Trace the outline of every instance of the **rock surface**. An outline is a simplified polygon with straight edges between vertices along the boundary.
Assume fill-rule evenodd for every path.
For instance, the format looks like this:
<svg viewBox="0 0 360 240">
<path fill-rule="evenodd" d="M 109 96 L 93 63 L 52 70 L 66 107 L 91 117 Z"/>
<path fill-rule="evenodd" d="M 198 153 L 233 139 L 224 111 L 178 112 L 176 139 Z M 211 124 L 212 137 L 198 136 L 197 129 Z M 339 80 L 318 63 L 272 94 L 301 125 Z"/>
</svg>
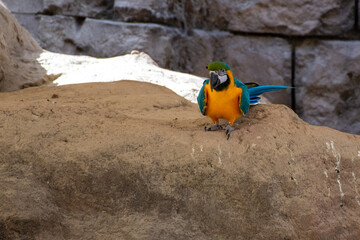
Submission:
<svg viewBox="0 0 360 240">
<path fill-rule="evenodd" d="M 199 29 L 264 33 L 270 33 L 292 35 L 337 35 L 351 30 L 355 22 L 355 1 L 347 1 L 329 0 L 323 1 L 293 0 L 284 2 L 275 0 L 260 0 L 254 1 L 250 0 L 238 1 L 229 0 L 195 1 L 190 0 L 174 1 L 136 0 L 130 2 L 126 0 L 103 0 L 99 1 L 89 0 L 83 0 L 75 2 L 68 0 L 36 0 L 31 2 L 24 0 L 2 0 L 14 12 L 21 13 L 42 13 L 50 15 L 59 15 L 106 19 L 117 21 L 153 23 L 157 23 L 179 28 L 189 33 L 195 28 Z"/>
<path fill-rule="evenodd" d="M 116 0 L 114 6 L 114 18 L 122 21 L 139 22 L 156 22 L 173 25 L 188 31 L 193 28 L 212 29 L 219 29 L 227 31 L 235 31 L 257 33 L 273 33 L 289 35 L 334 35 L 346 32 L 353 28 L 355 20 L 354 12 L 355 6 L 355 1 L 340 1 L 336 0 L 324 1 L 310 1 L 306 0 L 296 1 L 259 0 L 255 1 L 250 0 L 240 1 L 227 0 L 205 1 L 167 1 L 166 3 L 157 1 L 139 0 L 130 2 L 125 0 Z"/>
<path fill-rule="evenodd" d="M 39 56 L 42 50 L 27 31 L 19 24 L 15 18 L 5 7 L 0 0 L 0 91 L 12 91 L 24 87 L 24 85 L 35 85 L 43 83 L 47 80 L 46 72 L 36 60 Z"/>
<path fill-rule="evenodd" d="M 43 4 L 43 8 L 39 11 L 54 15 L 58 14 L 63 15 L 78 16 L 83 17 L 102 18 L 106 16 L 111 15 L 113 11 L 112 9 L 114 4 L 114 0 L 83 0 L 79 1 L 65 0 L 57 1 L 59 0 L 42 0 Z"/>
<path fill-rule="evenodd" d="M 113 0 L 102 0 L 98 1 L 90 0 L 84 0 L 73 2 L 75 1 L 65 0 L 58 1 L 52 0 L 33 0 L 30 2 L 27 0 L 2 0 L 5 4 L 12 12 L 17 13 L 42 13 L 52 15 L 65 15 L 72 16 L 100 18 L 106 15 L 112 14 Z"/>
<path fill-rule="evenodd" d="M 258 33 L 273 33 L 291 35 L 334 35 L 346 32 L 353 28 L 355 20 L 355 1 L 343 1 L 333 0 L 321 1 L 293 0 L 285 2 L 275 0 L 241 1 L 226 0 L 206 1 L 173 1 L 138 0 L 129 2 L 125 0 L 105 0 L 99 1 L 85 0 L 74 2 L 67 0 L 56 1 L 47 0 L 31 2 L 20 0 L 4 0 L 11 10 L 15 12 L 56 14 L 73 16 L 108 19 L 117 21 L 134 22 L 158 23 L 176 27 L 182 29 L 186 32 L 190 32 L 196 28 L 200 29 L 249 32 Z"/>
<path fill-rule="evenodd" d="M 296 63 L 296 100 L 298 112 L 303 119 L 311 124 L 320 125 L 326 125 L 344 131 L 360 134 L 360 120 L 359 122 L 360 111 L 360 42 L 356 41 L 307 41 L 297 48 L 296 55 L 297 60 Z"/>
<path fill-rule="evenodd" d="M 144 83 L 121 81 L 121 82 L 30 88 L 10 93 L 0 93 L 0 228 L 0 239 L 223 239 L 356 239 L 360 234 L 359 225 L 360 207 L 359 193 L 360 159 L 360 136 L 342 133 L 325 127 L 312 126 L 302 121 L 287 107 L 280 105 L 258 105 L 250 109 L 249 114 L 236 122 L 237 129 L 227 142 L 224 132 L 204 132 L 203 128 L 211 122 L 199 113 L 197 106 L 176 95 L 166 88 Z"/>
</svg>

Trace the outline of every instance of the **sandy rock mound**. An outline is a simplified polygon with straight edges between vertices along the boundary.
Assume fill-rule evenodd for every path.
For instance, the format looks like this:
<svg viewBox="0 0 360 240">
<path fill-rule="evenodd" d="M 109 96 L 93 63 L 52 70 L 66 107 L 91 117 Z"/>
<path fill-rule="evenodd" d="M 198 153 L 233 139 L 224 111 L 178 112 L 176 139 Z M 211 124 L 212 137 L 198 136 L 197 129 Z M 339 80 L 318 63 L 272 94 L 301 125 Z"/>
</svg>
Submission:
<svg viewBox="0 0 360 240">
<path fill-rule="evenodd" d="M 0 95 L 0 230 L 0 239 L 245 239 L 356 239 L 360 234 L 358 226 L 360 213 L 360 169 L 360 136 L 346 134 L 324 127 L 314 127 L 303 122 L 287 107 L 280 105 L 259 105 L 252 108 L 247 116 L 236 123 L 238 128 L 227 142 L 224 132 L 204 132 L 203 128 L 211 121 L 201 116 L 196 105 L 187 101 L 165 88 L 145 83 L 122 81 L 111 83 L 32 88 Z"/>
<path fill-rule="evenodd" d="M 42 50 L 32 37 L 24 28 L 19 25 L 17 21 L 5 7 L 0 0 L 0 91 L 10 91 L 19 89 L 27 86 L 40 85 L 53 78 L 51 76 L 47 76 L 45 71 L 38 62 L 37 59 L 42 51 Z"/>
</svg>

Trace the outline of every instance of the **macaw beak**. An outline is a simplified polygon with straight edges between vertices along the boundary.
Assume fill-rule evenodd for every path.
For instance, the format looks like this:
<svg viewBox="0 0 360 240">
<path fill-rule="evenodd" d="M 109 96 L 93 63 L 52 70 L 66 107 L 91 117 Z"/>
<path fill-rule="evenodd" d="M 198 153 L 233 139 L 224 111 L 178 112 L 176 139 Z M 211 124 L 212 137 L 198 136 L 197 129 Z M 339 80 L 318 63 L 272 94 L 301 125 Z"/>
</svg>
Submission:
<svg viewBox="0 0 360 240">
<path fill-rule="evenodd" d="M 211 91 L 218 86 L 219 86 L 221 82 L 220 81 L 219 77 L 217 76 L 219 75 L 213 72 L 211 74 L 210 81 Z"/>
</svg>

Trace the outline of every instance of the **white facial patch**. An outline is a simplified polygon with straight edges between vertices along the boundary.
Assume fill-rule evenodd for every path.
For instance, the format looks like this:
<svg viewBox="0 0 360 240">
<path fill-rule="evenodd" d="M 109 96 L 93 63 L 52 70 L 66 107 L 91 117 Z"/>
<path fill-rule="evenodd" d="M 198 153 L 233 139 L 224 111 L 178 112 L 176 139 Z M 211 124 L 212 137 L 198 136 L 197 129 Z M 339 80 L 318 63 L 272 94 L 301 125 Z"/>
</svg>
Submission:
<svg viewBox="0 0 360 240">
<path fill-rule="evenodd" d="M 226 79 L 228 78 L 227 75 L 221 75 L 223 76 L 218 75 L 218 77 L 220 81 L 220 83 L 223 83 L 228 80 Z"/>
</svg>

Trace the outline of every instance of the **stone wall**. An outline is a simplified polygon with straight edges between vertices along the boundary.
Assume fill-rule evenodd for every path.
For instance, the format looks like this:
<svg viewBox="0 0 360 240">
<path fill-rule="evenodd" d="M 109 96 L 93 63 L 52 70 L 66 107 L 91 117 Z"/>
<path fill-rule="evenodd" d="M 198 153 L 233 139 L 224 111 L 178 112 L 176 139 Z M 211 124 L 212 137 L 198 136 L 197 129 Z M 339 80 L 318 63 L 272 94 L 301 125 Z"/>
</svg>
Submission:
<svg viewBox="0 0 360 240">
<path fill-rule="evenodd" d="M 147 52 L 163 67 L 204 76 L 207 74 L 205 67 L 210 61 L 217 60 L 226 61 L 240 80 L 247 82 L 256 82 L 263 84 L 292 85 L 297 87 L 295 91 L 268 95 L 269 99 L 276 103 L 283 103 L 293 107 L 301 117 L 312 124 L 323 125 L 353 133 L 360 134 L 360 93 L 360 37 L 358 25 L 359 0 L 321 0 L 317 1 L 299 0 L 282 1 L 276 0 L 220 0 L 206 1 L 185 0 L 175 1 L 135 0 L 131 1 L 117 0 L 83 0 L 74 2 L 69 0 L 35 0 L 31 1 L 23 0 L 3 0 L 8 7 L 35 38 L 44 49 L 62 53 L 91 55 L 97 57 L 108 57 L 125 54 L 134 49 Z"/>
</svg>

